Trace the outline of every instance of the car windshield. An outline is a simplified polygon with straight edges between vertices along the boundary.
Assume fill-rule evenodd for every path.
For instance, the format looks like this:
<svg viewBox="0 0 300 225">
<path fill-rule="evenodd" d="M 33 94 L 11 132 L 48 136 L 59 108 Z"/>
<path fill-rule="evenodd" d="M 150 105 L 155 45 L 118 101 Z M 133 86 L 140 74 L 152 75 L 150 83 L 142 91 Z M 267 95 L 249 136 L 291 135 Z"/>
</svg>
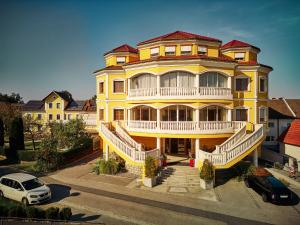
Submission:
<svg viewBox="0 0 300 225">
<path fill-rule="evenodd" d="M 30 190 L 43 186 L 43 183 L 36 178 L 34 179 L 33 179 L 26 181 L 22 182 L 23 187 L 27 190 Z"/>
<path fill-rule="evenodd" d="M 281 189 L 285 189 L 286 187 L 283 183 L 274 177 L 270 176 L 268 177 L 267 178 L 267 179 L 271 184 L 274 188 Z"/>
</svg>

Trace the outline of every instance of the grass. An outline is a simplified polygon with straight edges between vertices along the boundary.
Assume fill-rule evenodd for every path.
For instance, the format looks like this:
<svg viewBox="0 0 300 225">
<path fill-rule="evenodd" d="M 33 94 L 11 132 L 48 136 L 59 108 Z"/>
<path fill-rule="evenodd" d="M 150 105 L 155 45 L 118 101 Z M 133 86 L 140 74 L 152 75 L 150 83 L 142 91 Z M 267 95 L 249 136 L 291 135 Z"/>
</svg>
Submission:
<svg viewBox="0 0 300 225">
<path fill-rule="evenodd" d="M 32 173 L 36 172 L 35 167 L 36 162 L 34 161 L 30 161 L 32 162 L 23 162 L 19 164 L 10 165 L 13 167 L 19 170 L 22 170 L 27 172 Z"/>
<path fill-rule="evenodd" d="M 31 140 L 27 141 L 25 141 L 25 150 L 33 150 L 33 145 Z M 39 150 L 41 145 L 41 140 L 36 140 L 35 142 L 35 146 L 36 150 Z M 5 142 L 4 146 L 5 148 L 9 148 L 9 143 L 7 142 Z"/>
</svg>

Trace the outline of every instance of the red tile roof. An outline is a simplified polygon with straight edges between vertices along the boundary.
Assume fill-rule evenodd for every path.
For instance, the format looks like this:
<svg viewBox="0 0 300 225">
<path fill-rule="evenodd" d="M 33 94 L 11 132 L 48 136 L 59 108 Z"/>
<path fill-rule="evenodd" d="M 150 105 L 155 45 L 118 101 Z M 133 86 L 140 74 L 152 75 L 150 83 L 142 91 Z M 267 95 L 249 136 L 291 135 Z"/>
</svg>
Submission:
<svg viewBox="0 0 300 225">
<path fill-rule="evenodd" d="M 159 56 L 157 57 L 144 60 L 138 60 L 129 62 L 124 65 L 128 65 L 142 63 L 156 61 L 173 60 L 180 60 L 185 59 L 183 60 L 201 59 L 214 61 L 231 62 L 236 62 L 236 61 L 230 58 L 225 56 L 219 57 L 210 57 L 203 55 L 184 55 L 180 56 Z"/>
<path fill-rule="evenodd" d="M 92 73 L 96 73 L 104 70 L 123 70 L 123 67 L 121 66 L 112 65 L 112 66 L 105 67 L 97 70 Z"/>
<path fill-rule="evenodd" d="M 237 40 L 233 40 L 227 43 L 222 46 L 221 45 L 221 49 L 235 48 L 246 47 L 252 47 L 260 51 L 261 50 L 257 47 L 249 44 L 248 43 Z"/>
<path fill-rule="evenodd" d="M 295 119 L 290 126 L 291 127 L 288 127 L 286 131 L 282 133 L 278 139 L 278 141 L 282 142 L 286 144 L 295 145 L 300 147 L 300 119 Z"/>
<path fill-rule="evenodd" d="M 270 66 L 259 63 L 255 61 L 251 61 L 245 62 L 237 61 L 240 67 L 241 66 L 259 66 L 266 67 L 272 70 L 274 69 Z"/>
<path fill-rule="evenodd" d="M 138 46 L 141 45 L 150 43 L 158 41 L 171 40 L 189 40 L 193 39 L 204 40 L 210 41 L 221 42 L 220 40 L 213 38 L 190 33 L 181 31 L 177 31 L 170 33 L 157 37 L 138 43 Z"/>
<path fill-rule="evenodd" d="M 120 46 L 116 48 L 115 48 L 112 50 L 105 53 L 103 54 L 105 55 L 110 54 L 108 53 L 123 52 L 138 53 L 138 50 L 137 49 L 130 46 L 126 44 Z"/>
</svg>

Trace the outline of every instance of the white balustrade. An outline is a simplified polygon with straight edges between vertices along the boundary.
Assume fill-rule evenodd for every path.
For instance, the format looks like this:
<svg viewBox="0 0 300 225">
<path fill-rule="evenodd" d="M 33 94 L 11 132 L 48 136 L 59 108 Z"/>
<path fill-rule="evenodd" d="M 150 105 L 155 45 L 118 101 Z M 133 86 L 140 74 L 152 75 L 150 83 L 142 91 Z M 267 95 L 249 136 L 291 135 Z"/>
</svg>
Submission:
<svg viewBox="0 0 300 225">
<path fill-rule="evenodd" d="M 157 92 L 157 88 L 156 87 L 154 88 L 144 88 L 134 89 L 130 89 L 129 94 L 128 92 L 129 97 L 137 97 L 156 96 Z"/>
<path fill-rule="evenodd" d="M 120 123 L 116 123 L 116 133 L 121 137 L 128 143 L 133 147 L 140 151 L 142 151 L 142 145 L 134 140 L 123 128 Z"/>
</svg>

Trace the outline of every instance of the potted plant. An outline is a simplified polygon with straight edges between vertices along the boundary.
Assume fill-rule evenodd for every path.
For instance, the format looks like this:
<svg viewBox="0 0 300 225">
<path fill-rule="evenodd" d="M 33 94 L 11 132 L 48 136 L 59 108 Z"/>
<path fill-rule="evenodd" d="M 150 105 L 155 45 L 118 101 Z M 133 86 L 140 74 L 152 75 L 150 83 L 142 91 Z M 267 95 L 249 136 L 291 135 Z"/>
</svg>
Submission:
<svg viewBox="0 0 300 225">
<path fill-rule="evenodd" d="M 207 159 L 205 159 L 203 163 L 203 165 L 200 174 L 200 187 L 207 190 L 208 189 L 212 189 L 214 185 L 214 169 L 212 163 Z"/>
<path fill-rule="evenodd" d="M 148 187 L 152 187 L 156 185 L 157 173 L 158 172 L 155 160 L 154 158 L 149 156 L 145 160 L 145 176 L 143 180 L 144 185 Z"/>
<path fill-rule="evenodd" d="M 195 165 L 195 164 L 194 153 L 193 155 L 191 151 L 189 151 L 189 163 L 190 167 L 194 167 Z"/>
</svg>

